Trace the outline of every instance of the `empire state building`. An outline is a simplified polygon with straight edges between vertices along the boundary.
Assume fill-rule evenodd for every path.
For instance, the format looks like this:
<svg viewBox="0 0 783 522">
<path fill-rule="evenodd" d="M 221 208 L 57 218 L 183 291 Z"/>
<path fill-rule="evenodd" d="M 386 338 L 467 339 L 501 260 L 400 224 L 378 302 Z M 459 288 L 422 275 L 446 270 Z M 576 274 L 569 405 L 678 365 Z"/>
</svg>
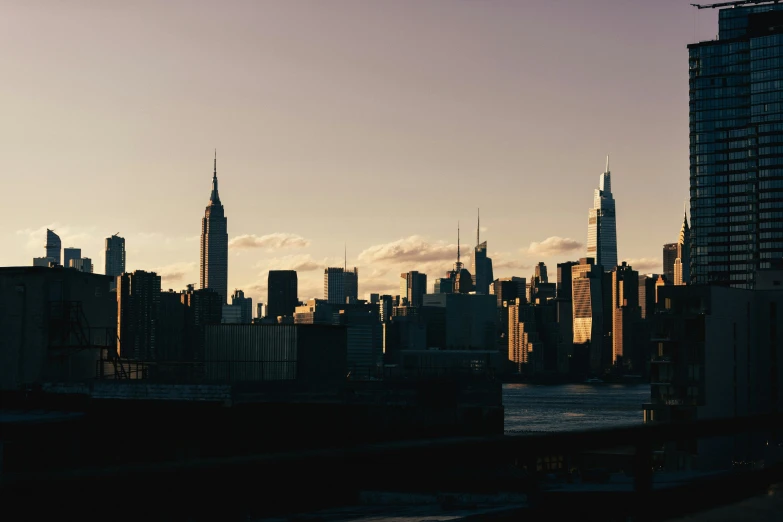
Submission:
<svg viewBox="0 0 783 522">
<path fill-rule="evenodd" d="M 224 209 L 219 197 L 215 156 L 211 195 L 202 222 L 200 265 L 200 289 L 210 288 L 220 294 L 223 303 L 227 303 L 227 296 L 228 248 L 227 219 L 224 214 Z"/>
</svg>

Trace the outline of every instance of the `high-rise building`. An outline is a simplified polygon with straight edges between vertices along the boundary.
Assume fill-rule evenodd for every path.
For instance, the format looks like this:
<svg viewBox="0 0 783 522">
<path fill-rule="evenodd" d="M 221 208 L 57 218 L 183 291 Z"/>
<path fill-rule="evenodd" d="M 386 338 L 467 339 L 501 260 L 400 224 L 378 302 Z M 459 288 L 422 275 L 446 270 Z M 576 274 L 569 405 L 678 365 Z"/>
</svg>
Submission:
<svg viewBox="0 0 783 522">
<path fill-rule="evenodd" d="M 210 201 L 205 210 L 205 215 L 202 221 L 200 266 L 200 289 L 213 289 L 219 294 L 224 305 L 227 301 L 228 293 L 228 246 L 227 219 L 224 214 L 224 208 L 220 200 L 218 189 L 218 181 L 216 171 L 216 157 L 215 157 Z"/>
<path fill-rule="evenodd" d="M 125 272 L 126 262 L 125 239 L 117 235 L 113 235 L 105 240 L 105 274 L 109 276 L 116 277 Z"/>
<path fill-rule="evenodd" d="M 684 285 L 689 283 L 690 249 L 690 232 L 686 214 L 681 228 L 677 246 L 677 258 L 675 262 L 673 285 Z"/>
<path fill-rule="evenodd" d="M 45 249 L 46 253 L 46 257 L 57 264 L 61 264 L 61 241 L 59 236 L 53 231 L 47 228 L 47 235 Z"/>
<path fill-rule="evenodd" d="M 93 264 L 91 258 L 84 258 L 70 259 L 68 267 L 86 273 L 93 273 Z"/>
<path fill-rule="evenodd" d="M 476 293 L 487 295 L 490 293 L 490 286 L 494 279 L 492 263 L 492 259 L 487 256 L 487 242 L 480 242 L 480 214 L 477 220 L 477 240 L 472 259 L 472 282 Z"/>
<path fill-rule="evenodd" d="M 663 254 L 663 275 L 666 280 L 671 283 L 674 281 L 674 266 L 678 256 L 678 243 L 668 243 L 663 245 L 662 255 Z"/>
<path fill-rule="evenodd" d="M 67 247 L 63 249 L 63 264 L 62 262 L 63 267 L 71 267 L 71 260 L 77 260 L 81 258 L 81 248 Z"/>
<path fill-rule="evenodd" d="M 641 309 L 639 303 L 639 274 L 624 262 L 611 273 L 612 279 L 612 293 L 611 297 L 612 303 L 612 364 L 622 363 L 627 367 L 634 367 L 628 363 L 636 359 L 633 328 L 641 318 Z"/>
<path fill-rule="evenodd" d="M 299 302 L 298 297 L 298 278 L 296 270 L 270 270 L 268 276 L 268 282 L 267 287 L 268 291 L 267 312 L 267 316 L 275 318 L 280 317 L 293 317 L 294 311 Z"/>
<path fill-rule="evenodd" d="M 408 300 L 406 305 L 416 307 L 421 306 L 423 294 L 426 294 L 427 275 L 415 271 L 400 274 L 400 295 Z"/>
<path fill-rule="evenodd" d="M 595 264 L 601 266 L 606 271 L 613 269 L 617 264 L 617 248 L 615 202 L 611 189 L 611 176 L 609 168 L 609 159 L 607 155 L 606 169 L 599 179 L 599 188 L 594 191 L 594 206 L 589 211 L 588 227 L 587 256 L 595 259 Z"/>
<path fill-rule="evenodd" d="M 236 288 L 231 299 L 231 306 L 238 308 L 240 310 L 239 321 L 242 324 L 248 324 L 252 323 L 252 297 L 245 297 L 244 292 Z"/>
<path fill-rule="evenodd" d="M 604 330 L 603 279 L 603 267 L 594 264 L 593 258 L 580 258 L 579 264 L 572 266 L 573 344 L 581 344 L 590 343 L 589 360 L 590 370 L 594 372 L 600 371 L 601 366 Z"/>
<path fill-rule="evenodd" d="M 691 250 L 690 279 L 693 284 L 718 284 L 741 288 L 754 288 L 757 270 L 769 267 L 772 260 L 783 257 L 783 106 L 780 83 L 783 73 L 783 63 L 778 57 L 783 54 L 783 4 L 737 5 L 719 10 L 719 39 L 689 45 Z"/>
<path fill-rule="evenodd" d="M 324 298 L 331 304 L 336 304 L 355 303 L 358 299 L 358 268 L 355 267 L 350 271 L 342 267 L 327 267 L 324 273 Z"/>
<path fill-rule="evenodd" d="M 138 270 L 132 273 L 122 273 L 117 282 L 117 297 L 118 323 L 117 332 L 119 347 L 119 353 L 122 357 L 143 360 L 153 360 L 157 358 L 157 348 L 156 335 L 161 295 L 161 278 L 155 273 Z"/>
<path fill-rule="evenodd" d="M 502 308 L 504 303 L 521 299 L 522 304 L 526 304 L 526 278 L 513 276 L 511 277 L 496 279 L 493 283 L 491 289 L 491 294 L 496 296 L 498 308 Z"/>
</svg>

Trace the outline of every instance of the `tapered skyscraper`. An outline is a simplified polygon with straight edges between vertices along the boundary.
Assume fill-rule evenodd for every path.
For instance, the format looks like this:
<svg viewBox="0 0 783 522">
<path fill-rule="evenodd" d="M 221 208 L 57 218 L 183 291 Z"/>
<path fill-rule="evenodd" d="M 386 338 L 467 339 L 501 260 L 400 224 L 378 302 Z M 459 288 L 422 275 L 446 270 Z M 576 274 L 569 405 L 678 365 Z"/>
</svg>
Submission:
<svg viewBox="0 0 783 522">
<path fill-rule="evenodd" d="M 611 176 L 609 168 L 609 159 L 607 155 L 606 170 L 599 178 L 599 188 L 594 191 L 594 207 L 589 210 L 587 256 L 594 259 L 596 265 L 602 266 L 604 271 L 609 271 L 617 266 L 617 249 L 615 203 L 611 190 Z"/>
<path fill-rule="evenodd" d="M 209 203 L 206 208 L 202 224 L 200 266 L 200 289 L 211 288 L 220 295 L 222 303 L 227 303 L 227 290 L 228 248 L 227 219 L 224 214 L 224 208 L 219 197 L 215 155 L 211 195 Z"/>
</svg>

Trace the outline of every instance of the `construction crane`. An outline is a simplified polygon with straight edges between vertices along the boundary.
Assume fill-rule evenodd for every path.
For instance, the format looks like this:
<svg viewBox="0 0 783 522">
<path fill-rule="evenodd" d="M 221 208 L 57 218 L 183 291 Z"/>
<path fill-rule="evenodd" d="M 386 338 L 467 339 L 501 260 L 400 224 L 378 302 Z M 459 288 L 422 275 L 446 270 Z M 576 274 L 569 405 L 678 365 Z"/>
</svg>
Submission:
<svg viewBox="0 0 783 522">
<path fill-rule="evenodd" d="M 738 1 L 725 2 L 713 4 L 708 4 L 704 5 L 700 4 L 689 4 L 699 9 L 705 9 L 709 8 L 711 9 L 725 7 L 738 7 L 746 5 L 771 4 L 777 4 L 782 0 L 744 0 Z"/>
</svg>

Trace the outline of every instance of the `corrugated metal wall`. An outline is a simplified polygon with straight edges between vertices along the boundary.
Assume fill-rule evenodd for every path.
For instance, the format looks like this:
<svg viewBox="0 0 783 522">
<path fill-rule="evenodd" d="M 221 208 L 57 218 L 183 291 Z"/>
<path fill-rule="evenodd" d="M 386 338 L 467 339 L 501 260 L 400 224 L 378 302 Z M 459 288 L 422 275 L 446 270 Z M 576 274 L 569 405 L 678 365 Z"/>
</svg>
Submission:
<svg viewBox="0 0 783 522">
<path fill-rule="evenodd" d="M 297 379 L 298 356 L 297 343 L 297 325 L 257 325 L 223 324 L 205 326 L 205 371 L 207 379 L 227 382 L 250 381 L 293 380 Z"/>
</svg>

